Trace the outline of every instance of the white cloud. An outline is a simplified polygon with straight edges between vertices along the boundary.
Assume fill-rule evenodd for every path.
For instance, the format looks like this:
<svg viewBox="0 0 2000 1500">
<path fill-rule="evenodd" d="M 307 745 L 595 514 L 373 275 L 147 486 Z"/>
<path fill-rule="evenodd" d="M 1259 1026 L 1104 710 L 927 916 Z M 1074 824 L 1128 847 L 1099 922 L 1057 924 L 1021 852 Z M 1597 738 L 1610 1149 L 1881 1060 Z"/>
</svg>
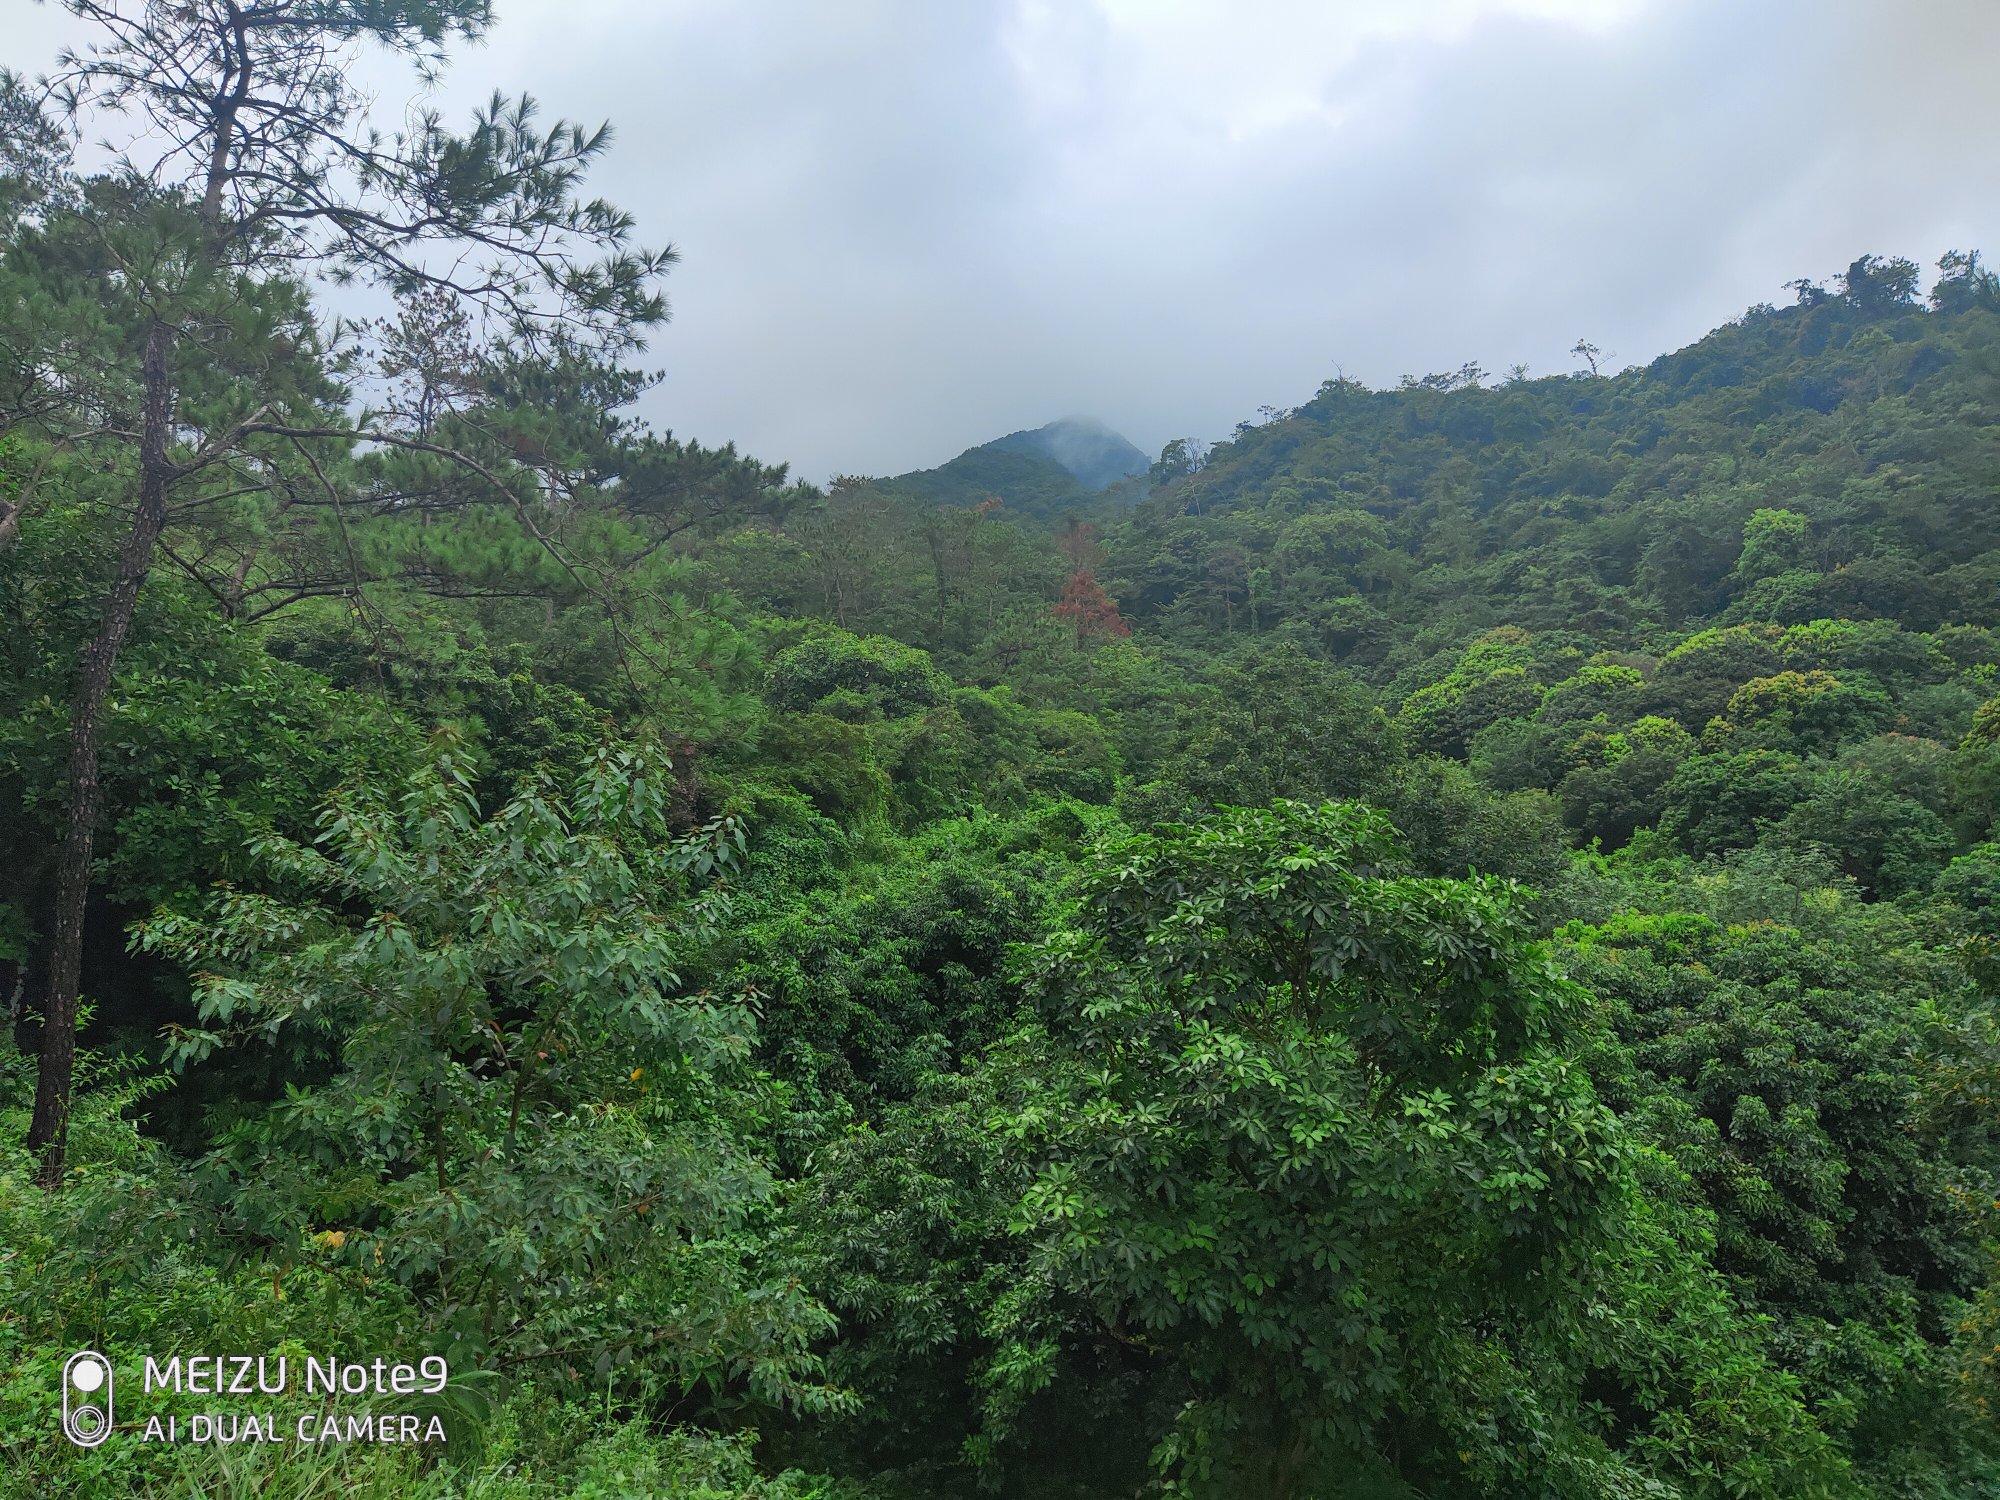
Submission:
<svg viewBox="0 0 2000 1500">
<path fill-rule="evenodd" d="M 618 125 L 605 190 L 685 255 L 671 285 L 676 317 L 654 350 L 669 376 L 650 408 L 662 426 L 797 463 L 802 473 L 887 472 L 939 461 L 968 444 L 1069 411 L 1095 412 L 1149 448 L 1180 432 L 1217 435 L 1262 403 L 1302 400 L 1336 366 L 1376 382 L 1472 360 L 1563 369 L 1580 334 L 1635 360 L 1679 345 L 1802 273 L 1831 274 L 1864 249 L 1932 258 L 1957 243 L 2000 247 L 2000 163 L 1988 145 L 2000 120 L 2000 7 L 1974 0 L 1889 8 L 1871 0 L 1257 0 L 969 0 L 851 0 L 835 8 L 769 0 L 504 0 L 492 43 L 458 63 L 449 99 L 528 87 L 556 110 Z M 16 37 L 15 66 L 54 32 Z"/>
</svg>

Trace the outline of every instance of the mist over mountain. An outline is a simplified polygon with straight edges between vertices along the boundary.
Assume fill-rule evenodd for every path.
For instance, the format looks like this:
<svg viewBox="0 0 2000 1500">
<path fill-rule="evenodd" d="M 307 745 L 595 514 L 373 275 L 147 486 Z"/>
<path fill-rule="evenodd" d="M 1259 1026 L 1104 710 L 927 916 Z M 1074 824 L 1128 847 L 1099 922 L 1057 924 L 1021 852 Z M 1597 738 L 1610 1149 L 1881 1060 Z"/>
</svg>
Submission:
<svg viewBox="0 0 2000 1500">
<path fill-rule="evenodd" d="M 1144 473 L 1150 464 L 1147 455 L 1123 436 L 1091 417 L 1069 416 L 1033 429 L 1016 432 L 982 446 L 993 450 L 1037 454 L 1053 460 L 1089 490 L 1103 490 L 1123 480 Z"/>
<path fill-rule="evenodd" d="M 945 464 L 886 480 L 884 488 L 940 505 L 976 505 L 995 498 L 1019 516 L 1049 521 L 1067 514 L 1116 514 L 1139 498 L 1137 485 L 1112 494 L 1108 492 L 1146 472 L 1150 460 L 1137 446 L 1093 417 L 1069 416 L 1036 428 L 1017 431 L 967 450 Z"/>
</svg>

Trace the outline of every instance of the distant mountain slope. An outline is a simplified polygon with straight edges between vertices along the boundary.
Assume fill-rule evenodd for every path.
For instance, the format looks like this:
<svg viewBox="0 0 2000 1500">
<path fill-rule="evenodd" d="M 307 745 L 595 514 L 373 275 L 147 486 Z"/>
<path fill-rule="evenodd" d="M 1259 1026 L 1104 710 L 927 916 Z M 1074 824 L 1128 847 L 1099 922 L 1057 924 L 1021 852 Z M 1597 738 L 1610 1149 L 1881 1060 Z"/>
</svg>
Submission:
<svg viewBox="0 0 2000 1500">
<path fill-rule="evenodd" d="M 1017 431 L 984 446 L 988 449 L 1035 454 L 1053 460 L 1089 490 L 1103 490 L 1125 479 L 1145 473 L 1150 463 L 1146 455 L 1126 438 L 1091 418 L 1069 416 L 1036 429 Z"/>
<path fill-rule="evenodd" d="M 937 504 L 972 505 L 997 496 L 1010 511 L 1036 520 L 1054 520 L 1068 514 L 1095 514 L 1129 507 L 1137 493 L 1107 497 L 1103 492 L 1145 471 L 1149 463 L 1142 451 L 1114 431 L 1091 419 L 1072 417 L 1011 434 L 965 451 L 944 465 L 895 477 L 883 487 Z"/>
<path fill-rule="evenodd" d="M 1887 619 L 1909 630 L 2000 626 L 2000 281 L 1965 271 L 1940 283 L 1930 309 L 1912 299 L 1908 263 L 1862 258 L 1834 291 L 1809 286 L 1797 306 L 1757 308 L 1685 348 L 1611 377 L 1559 376 L 1486 384 L 1462 374 L 1432 377 L 1389 391 L 1333 379 L 1300 408 L 1216 446 L 1199 471 L 1158 486 L 1107 539 L 1103 583 L 1133 623 L 1188 641 L 1292 633 L 1341 662 L 1388 682 L 1496 627 L 1571 633 L 1596 651 L 1660 652 L 1703 625 Z"/>
</svg>

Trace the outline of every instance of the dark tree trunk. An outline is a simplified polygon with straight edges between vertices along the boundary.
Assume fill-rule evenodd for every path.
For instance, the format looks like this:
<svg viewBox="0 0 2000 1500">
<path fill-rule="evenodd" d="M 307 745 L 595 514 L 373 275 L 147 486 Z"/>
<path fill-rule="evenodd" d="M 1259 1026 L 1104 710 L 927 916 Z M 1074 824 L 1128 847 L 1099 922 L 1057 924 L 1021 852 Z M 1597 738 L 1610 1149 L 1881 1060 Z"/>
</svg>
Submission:
<svg viewBox="0 0 2000 1500">
<path fill-rule="evenodd" d="M 98 631 L 83 651 L 70 716 L 67 823 L 57 862 L 54 927 L 47 981 L 34 1112 L 27 1139 L 29 1149 L 40 1154 L 39 1179 L 45 1187 L 56 1188 L 62 1178 L 71 1095 L 84 922 L 96 825 L 100 811 L 99 748 L 103 707 L 165 519 L 166 491 L 175 474 L 166 454 L 171 415 L 170 326 L 156 320 L 147 332 L 142 371 L 144 405 L 137 510 L 118 557 L 117 570 Z"/>
</svg>

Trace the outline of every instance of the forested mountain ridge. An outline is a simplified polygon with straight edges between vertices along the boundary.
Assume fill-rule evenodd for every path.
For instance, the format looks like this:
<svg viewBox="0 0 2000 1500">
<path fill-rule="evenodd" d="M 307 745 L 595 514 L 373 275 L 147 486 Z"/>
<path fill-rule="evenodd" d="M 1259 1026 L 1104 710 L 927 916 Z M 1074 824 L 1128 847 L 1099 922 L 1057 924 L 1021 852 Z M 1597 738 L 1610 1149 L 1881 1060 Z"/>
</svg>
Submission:
<svg viewBox="0 0 2000 1500">
<path fill-rule="evenodd" d="M 1101 578 L 1135 626 L 1175 641 L 1294 643 L 1377 684 L 1412 744 L 1472 762 L 1495 787 L 1563 790 L 1576 832 L 1618 843 L 1666 811 L 1657 787 L 1641 808 L 1603 804 L 1630 732 L 1643 724 L 1652 756 L 1685 757 L 1685 797 L 1705 756 L 1827 754 L 1872 731 L 1882 784 L 1930 785 L 1929 811 L 1977 832 L 1991 825 L 1984 781 L 1965 784 L 1960 805 L 1905 760 L 1950 757 L 1991 689 L 2000 598 L 2000 308 L 1976 258 L 1950 261 L 1929 309 L 1913 300 L 1914 267 L 1864 256 L 1832 291 L 1801 282 L 1794 307 L 1760 307 L 1691 346 L 1615 377 L 1513 378 L 1485 387 L 1473 369 L 1376 392 L 1333 380 L 1307 405 L 1238 435 L 1108 533 Z M 1832 715 L 1837 702 L 1850 714 L 1843 730 L 1775 746 L 1731 719 Z M 1857 876 L 1870 858 L 1830 826 L 1821 831 Z M 1908 808 L 1939 852 L 1952 846 L 1929 818 Z"/>
<path fill-rule="evenodd" d="M 12 1026 L 0 1054 L 0 1485 L 17 1494 L 708 1495 L 793 1500 L 1191 1496 L 1959 1496 L 2000 1484 L 2000 842 L 2000 644 L 1994 615 L 2000 290 L 1972 256 L 1948 256 L 1927 308 L 1907 262 L 1872 259 L 1636 372 L 1489 383 L 1473 368 L 1376 392 L 1345 381 L 1210 450 L 1184 440 L 1079 517 L 1077 476 L 1036 453 L 1046 507 L 857 479 L 815 488 L 739 453 L 678 442 L 632 414 L 670 260 L 579 186 L 608 138 L 497 100 L 464 133 L 375 134 L 346 66 L 357 42 L 418 62 L 484 33 L 485 6 L 272 4 L 239 31 L 231 7 L 151 7 L 77 62 L 78 111 L 203 145 L 149 173 L 78 165 L 74 130 L 0 77 L 0 968 Z M 142 1356 L 198 1352 L 448 1361 L 451 1379 L 409 1406 L 445 1443 L 142 1442 L 135 1424 L 212 1405 L 131 1380 Z M 120 1428 L 92 1449 L 62 1436 L 62 1361 L 87 1347 L 118 1366 Z M 358 328 L 319 307 L 320 278 L 372 280 L 395 312 Z M 491 265 L 422 259 L 392 223 L 487 245 Z M 259 90 L 178 86 L 247 48 Z M 267 1403 L 281 1436 L 326 1403 L 290 1389 Z"/>
<path fill-rule="evenodd" d="M 1332 380 L 1307 404 L 1214 449 L 1203 470 L 1150 500 L 1115 549 L 1110 573 L 1127 613 L 1184 627 L 1258 632 L 1291 623 L 1316 631 L 1333 654 L 1369 665 L 1408 658 L 1449 630 L 1507 623 L 1532 629 L 1581 628 L 1604 645 L 1655 646 L 1696 621 L 1883 618 L 1925 630 L 1945 622 L 1993 624 L 2000 594 L 1992 479 L 2000 390 L 1990 295 L 1976 277 L 1945 281 L 1935 310 L 1874 284 L 1911 274 L 1864 258 L 1834 293 L 1811 287 L 1794 307 L 1761 307 L 1686 348 L 1610 378 L 1513 376 L 1486 386 L 1475 368 L 1378 392 Z"/>
</svg>

